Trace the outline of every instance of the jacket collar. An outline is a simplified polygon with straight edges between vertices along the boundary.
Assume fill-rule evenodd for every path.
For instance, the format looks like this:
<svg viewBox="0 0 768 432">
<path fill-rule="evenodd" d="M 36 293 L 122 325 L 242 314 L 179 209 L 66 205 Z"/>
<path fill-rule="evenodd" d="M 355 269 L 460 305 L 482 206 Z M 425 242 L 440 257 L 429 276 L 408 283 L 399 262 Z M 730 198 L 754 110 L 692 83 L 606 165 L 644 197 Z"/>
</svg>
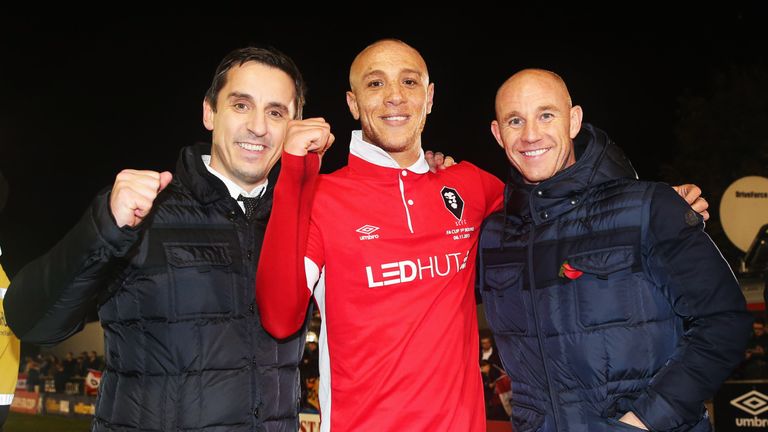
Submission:
<svg viewBox="0 0 768 432">
<path fill-rule="evenodd" d="M 590 188 L 608 181 L 623 178 L 637 179 L 637 175 L 630 162 L 621 149 L 612 142 L 605 132 L 589 124 L 584 123 L 574 142 L 577 159 L 575 164 L 559 172 L 553 177 L 534 186 L 525 184 L 521 175 L 513 167 L 508 185 L 507 202 L 507 210 L 509 214 L 530 217 L 535 224 L 540 224 L 554 219 L 578 206 Z"/>
<path fill-rule="evenodd" d="M 178 159 L 176 173 L 173 181 L 179 181 L 188 189 L 196 200 L 203 204 L 210 204 L 217 201 L 225 200 L 233 209 L 238 206 L 224 183 L 206 168 L 202 159 L 202 155 L 211 155 L 211 145 L 202 143 L 183 148 Z M 269 173 L 267 188 L 262 197 L 257 210 L 256 218 L 265 218 L 269 215 L 271 208 L 272 194 L 280 168 L 279 161 Z"/>
</svg>

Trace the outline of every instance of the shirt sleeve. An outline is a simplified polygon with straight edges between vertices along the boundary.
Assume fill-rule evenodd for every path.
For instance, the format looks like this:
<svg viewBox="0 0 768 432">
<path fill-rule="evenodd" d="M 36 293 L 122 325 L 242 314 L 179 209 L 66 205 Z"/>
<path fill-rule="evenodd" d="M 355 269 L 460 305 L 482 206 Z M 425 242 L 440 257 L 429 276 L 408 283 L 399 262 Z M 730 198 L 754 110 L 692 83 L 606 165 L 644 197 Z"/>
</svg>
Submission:
<svg viewBox="0 0 768 432">
<path fill-rule="evenodd" d="M 649 386 L 632 405 L 633 412 L 652 430 L 671 430 L 686 429 L 700 420 L 703 413 L 703 401 L 712 397 L 722 383 L 741 360 L 750 334 L 751 317 L 746 308 L 745 301 L 734 275 L 717 248 L 703 229 L 703 220 L 670 187 L 658 185 L 653 189 L 646 217 L 643 250 L 649 275 L 685 323 L 684 335 L 678 341 L 673 355 L 653 378 Z"/>
<path fill-rule="evenodd" d="M 312 294 L 313 290 L 320 276 L 320 270 L 324 265 L 324 250 L 321 232 L 315 222 L 311 218 L 308 237 L 306 254 L 304 258 L 307 282 L 307 287 Z"/>
<path fill-rule="evenodd" d="M 283 153 L 281 170 L 274 192 L 273 207 L 265 235 L 256 275 L 256 299 L 262 323 L 265 329 L 276 338 L 284 338 L 290 336 L 300 329 L 303 324 L 311 292 L 308 288 L 308 264 L 305 259 L 310 230 L 310 220 L 315 188 L 319 169 L 319 158 L 313 152 L 304 157 Z"/>
<path fill-rule="evenodd" d="M 479 175 L 483 193 L 485 197 L 486 207 L 486 211 L 483 217 L 486 217 L 502 208 L 503 201 L 504 183 L 495 176 L 479 168 L 475 167 Z"/>
</svg>

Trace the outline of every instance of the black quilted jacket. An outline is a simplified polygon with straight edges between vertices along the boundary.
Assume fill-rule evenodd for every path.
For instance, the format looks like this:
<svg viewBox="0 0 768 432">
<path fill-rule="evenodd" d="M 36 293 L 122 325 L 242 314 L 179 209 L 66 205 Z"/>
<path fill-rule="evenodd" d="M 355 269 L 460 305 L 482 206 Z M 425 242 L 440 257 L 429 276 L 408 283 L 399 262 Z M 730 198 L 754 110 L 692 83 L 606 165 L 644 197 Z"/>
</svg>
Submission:
<svg viewBox="0 0 768 432">
<path fill-rule="evenodd" d="M 210 147 L 200 145 L 183 149 L 173 181 L 156 199 L 151 215 L 136 229 L 118 229 L 108 209 L 109 192 L 99 195 L 81 220 L 49 253 L 26 266 L 13 281 L 5 300 L 7 319 L 13 331 L 28 343 L 54 344 L 81 330 L 88 308 L 96 301 L 105 337 L 105 366 L 92 431 L 171 431 L 192 430 L 204 432 L 296 431 L 299 388 L 298 364 L 303 350 L 303 331 L 281 342 L 271 338 L 261 327 L 254 297 L 254 276 L 271 204 L 277 169 L 273 170 L 269 189 L 259 203 L 252 221 L 248 221 L 221 181 L 207 172 L 200 155 L 209 153 Z"/>
</svg>

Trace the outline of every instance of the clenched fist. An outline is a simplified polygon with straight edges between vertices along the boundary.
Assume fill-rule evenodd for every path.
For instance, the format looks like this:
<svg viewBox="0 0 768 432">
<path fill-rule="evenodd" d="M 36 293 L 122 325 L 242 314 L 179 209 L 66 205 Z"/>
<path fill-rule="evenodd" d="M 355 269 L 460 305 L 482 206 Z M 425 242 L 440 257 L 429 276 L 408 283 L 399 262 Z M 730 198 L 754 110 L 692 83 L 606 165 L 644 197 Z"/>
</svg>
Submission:
<svg viewBox="0 0 768 432">
<path fill-rule="evenodd" d="M 163 190 L 172 180 L 172 174 L 166 171 L 162 172 L 126 169 L 120 172 L 117 176 L 110 195 L 110 209 L 118 227 L 135 227 L 148 215 L 159 192 Z"/>
<path fill-rule="evenodd" d="M 331 132 L 330 125 L 322 118 L 311 118 L 302 120 L 291 120 L 288 125 L 284 147 L 284 152 L 297 156 L 304 156 L 310 152 L 315 152 L 322 156 L 325 151 L 331 146 L 335 138 Z"/>
</svg>

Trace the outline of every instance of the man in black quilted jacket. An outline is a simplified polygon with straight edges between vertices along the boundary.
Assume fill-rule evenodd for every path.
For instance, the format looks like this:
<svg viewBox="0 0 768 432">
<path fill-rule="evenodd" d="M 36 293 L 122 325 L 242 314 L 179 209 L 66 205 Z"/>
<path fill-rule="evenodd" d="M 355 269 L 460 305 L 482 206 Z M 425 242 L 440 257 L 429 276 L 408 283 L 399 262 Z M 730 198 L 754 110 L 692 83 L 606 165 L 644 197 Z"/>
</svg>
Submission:
<svg viewBox="0 0 768 432">
<path fill-rule="evenodd" d="M 130 170 L 119 172 L 111 189 L 97 196 L 78 224 L 47 254 L 27 265 L 15 278 L 4 301 L 9 325 L 23 341 L 40 344 L 56 344 L 82 329 L 87 312 L 96 302 L 105 337 L 105 367 L 91 431 L 188 430 L 212 432 L 297 431 L 297 411 L 300 398 L 298 367 L 304 348 L 304 329 L 284 340 L 275 340 L 262 329 L 254 299 L 254 277 L 266 225 L 269 218 L 278 162 L 288 122 L 301 117 L 304 100 L 304 82 L 292 59 L 275 50 L 250 47 L 231 51 L 219 65 L 203 103 L 203 123 L 212 133 L 212 144 L 187 147 L 181 151 L 176 173 Z"/>
</svg>

